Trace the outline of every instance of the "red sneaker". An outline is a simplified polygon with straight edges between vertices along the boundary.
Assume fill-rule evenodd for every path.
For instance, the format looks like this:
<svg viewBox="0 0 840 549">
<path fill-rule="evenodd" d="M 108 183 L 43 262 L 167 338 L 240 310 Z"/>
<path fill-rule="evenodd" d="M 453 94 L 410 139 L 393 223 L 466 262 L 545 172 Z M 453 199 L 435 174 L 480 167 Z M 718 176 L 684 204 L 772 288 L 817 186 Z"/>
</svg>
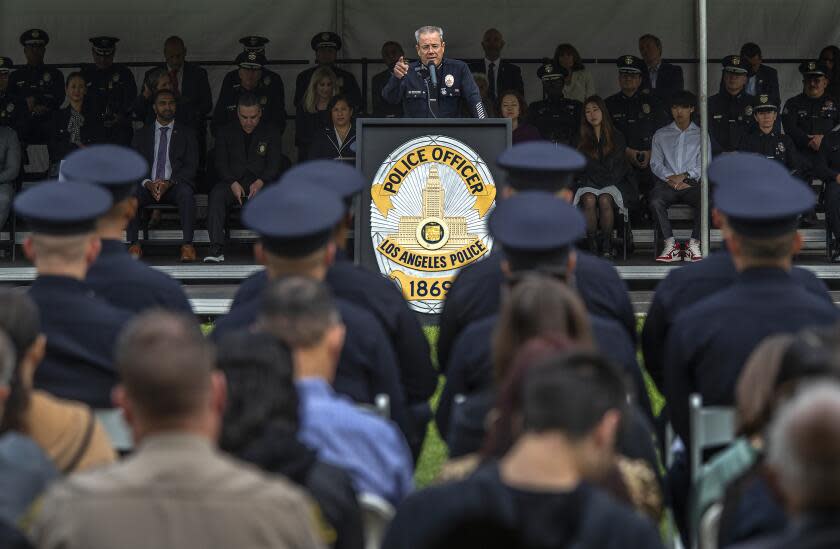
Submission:
<svg viewBox="0 0 840 549">
<path fill-rule="evenodd" d="M 680 244 L 675 241 L 670 246 L 666 243 L 662 253 L 656 258 L 656 262 L 662 262 L 669 263 L 682 261 L 682 253 Z"/>
</svg>

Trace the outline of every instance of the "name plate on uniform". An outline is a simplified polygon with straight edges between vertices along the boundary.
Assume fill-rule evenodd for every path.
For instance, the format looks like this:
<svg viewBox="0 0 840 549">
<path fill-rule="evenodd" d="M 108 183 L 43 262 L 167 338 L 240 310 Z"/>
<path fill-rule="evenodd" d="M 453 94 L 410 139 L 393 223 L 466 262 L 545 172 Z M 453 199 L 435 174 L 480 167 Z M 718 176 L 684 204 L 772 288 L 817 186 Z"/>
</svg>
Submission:
<svg viewBox="0 0 840 549">
<path fill-rule="evenodd" d="M 495 205 L 498 170 L 494 160 L 510 143 L 510 122 L 504 119 L 490 120 L 453 119 L 423 120 L 361 119 L 357 136 L 358 150 L 357 165 L 370 180 L 370 188 L 357 213 L 356 259 L 369 268 L 377 270 L 399 288 L 411 309 L 421 314 L 436 315 L 442 311 L 446 297 L 456 276 L 461 269 L 484 259 L 492 252 L 493 243 L 487 228 L 487 221 Z"/>
</svg>

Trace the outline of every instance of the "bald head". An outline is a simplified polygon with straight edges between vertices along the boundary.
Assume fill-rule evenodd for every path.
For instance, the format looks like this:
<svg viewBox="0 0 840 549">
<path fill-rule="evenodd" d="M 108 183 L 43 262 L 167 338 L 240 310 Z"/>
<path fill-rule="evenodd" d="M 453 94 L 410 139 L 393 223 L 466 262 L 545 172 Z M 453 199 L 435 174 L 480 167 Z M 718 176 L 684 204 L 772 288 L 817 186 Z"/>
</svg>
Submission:
<svg viewBox="0 0 840 549">
<path fill-rule="evenodd" d="M 771 427 L 768 461 L 778 473 L 781 485 L 790 506 L 798 513 L 820 509 L 840 509 L 840 384 L 822 382 L 804 389 L 786 405 L 782 408 Z"/>
<path fill-rule="evenodd" d="M 484 33 L 481 45 L 485 53 L 485 57 L 493 62 L 498 59 L 505 44 L 502 34 L 498 29 L 490 28 Z"/>
</svg>

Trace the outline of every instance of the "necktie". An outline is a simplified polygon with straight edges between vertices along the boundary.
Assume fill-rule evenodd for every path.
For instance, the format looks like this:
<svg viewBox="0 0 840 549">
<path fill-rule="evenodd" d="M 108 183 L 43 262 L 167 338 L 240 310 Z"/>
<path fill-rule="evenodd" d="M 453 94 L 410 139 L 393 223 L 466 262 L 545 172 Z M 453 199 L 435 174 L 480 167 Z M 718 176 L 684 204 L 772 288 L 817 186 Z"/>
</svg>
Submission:
<svg viewBox="0 0 840 549">
<path fill-rule="evenodd" d="M 489 82 L 489 94 L 491 98 L 495 99 L 497 94 L 496 89 L 496 78 L 495 63 L 491 62 L 489 65 L 487 77 Z"/>
<path fill-rule="evenodd" d="M 170 70 L 169 73 L 170 81 L 172 86 L 172 90 L 176 96 L 180 95 L 179 85 L 178 78 L 178 72 L 174 70 Z"/>
<path fill-rule="evenodd" d="M 160 136 L 157 154 L 157 160 L 155 170 L 155 180 L 165 180 L 166 157 L 168 146 L 168 135 L 169 127 L 160 127 Z"/>
</svg>

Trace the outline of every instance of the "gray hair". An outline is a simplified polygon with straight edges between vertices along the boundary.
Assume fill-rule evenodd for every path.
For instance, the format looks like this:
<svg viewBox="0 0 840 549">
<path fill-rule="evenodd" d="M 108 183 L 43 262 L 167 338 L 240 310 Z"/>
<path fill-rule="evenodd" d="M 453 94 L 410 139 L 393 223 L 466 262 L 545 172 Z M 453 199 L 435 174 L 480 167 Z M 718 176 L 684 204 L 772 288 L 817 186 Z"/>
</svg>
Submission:
<svg viewBox="0 0 840 549">
<path fill-rule="evenodd" d="M 444 32 L 442 28 L 437 26 L 423 26 L 415 31 L 415 41 L 419 46 L 419 39 L 421 35 L 426 34 L 438 33 L 440 36 L 442 42 L 444 37 Z"/>
<path fill-rule="evenodd" d="M 769 438 L 768 461 L 778 472 L 783 490 L 788 496 L 795 493 L 796 499 L 807 509 L 829 505 L 836 506 L 840 495 L 840 385 L 835 382 L 821 381 L 804 386 L 793 399 L 781 408 L 770 427 Z"/>
<path fill-rule="evenodd" d="M 0 330 L 0 387 L 4 387 L 9 385 L 15 371 L 17 362 L 15 347 L 12 341 L 5 331 Z"/>
</svg>

